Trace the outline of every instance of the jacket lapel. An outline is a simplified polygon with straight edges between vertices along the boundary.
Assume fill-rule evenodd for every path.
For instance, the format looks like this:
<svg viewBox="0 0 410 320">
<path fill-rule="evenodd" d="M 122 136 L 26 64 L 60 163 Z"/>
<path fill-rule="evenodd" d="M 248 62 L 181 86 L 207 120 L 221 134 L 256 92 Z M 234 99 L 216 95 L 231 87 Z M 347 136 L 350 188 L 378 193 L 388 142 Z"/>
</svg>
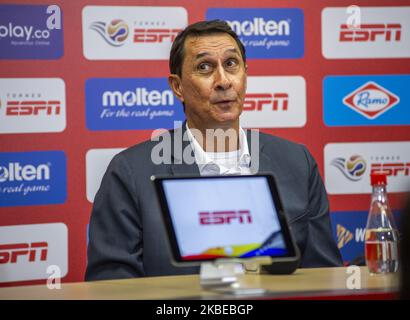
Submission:
<svg viewBox="0 0 410 320">
<path fill-rule="evenodd" d="M 259 131 L 246 129 L 248 130 L 245 130 L 247 138 L 248 146 L 251 157 L 251 170 L 252 174 L 269 172 L 272 171 L 273 164 L 271 159 L 264 153 L 264 142 L 260 135 Z"/>
<path fill-rule="evenodd" d="M 171 155 L 172 160 L 171 167 L 171 172 L 174 176 L 187 175 L 200 175 L 199 169 L 194 160 L 192 164 L 185 163 L 183 155 L 190 155 L 189 158 L 194 159 L 193 151 L 190 143 L 186 137 L 186 120 L 179 129 L 178 128 L 172 131 L 171 140 L 172 144 L 171 149 L 172 150 Z"/>
</svg>

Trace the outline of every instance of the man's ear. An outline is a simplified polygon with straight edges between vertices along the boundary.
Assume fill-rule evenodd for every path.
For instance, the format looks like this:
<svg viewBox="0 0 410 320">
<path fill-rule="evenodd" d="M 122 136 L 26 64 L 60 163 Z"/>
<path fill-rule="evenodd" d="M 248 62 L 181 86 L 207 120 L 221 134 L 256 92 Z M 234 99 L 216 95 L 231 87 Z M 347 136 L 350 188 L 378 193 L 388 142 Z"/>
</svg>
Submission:
<svg viewBox="0 0 410 320">
<path fill-rule="evenodd" d="M 175 95 L 182 103 L 184 102 L 183 93 L 181 82 L 181 80 L 179 76 L 175 74 L 171 74 L 168 78 L 168 82 L 172 90 Z"/>
</svg>

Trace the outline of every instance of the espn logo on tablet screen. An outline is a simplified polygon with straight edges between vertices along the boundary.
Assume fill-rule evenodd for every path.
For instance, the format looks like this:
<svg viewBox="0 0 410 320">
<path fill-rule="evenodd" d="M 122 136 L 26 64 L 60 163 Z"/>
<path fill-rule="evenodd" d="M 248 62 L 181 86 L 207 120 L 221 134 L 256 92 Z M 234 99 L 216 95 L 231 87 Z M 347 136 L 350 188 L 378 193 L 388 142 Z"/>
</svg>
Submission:
<svg viewBox="0 0 410 320">
<path fill-rule="evenodd" d="M 235 223 L 242 224 L 246 223 L 251 224 L 252 222 L 252 216 L 250 210 L 226 210 L 222 211 L 203 211 L 199 212 L 199 224 L 202 225 L 224 224 L 228 224 Z"/>
</svg>

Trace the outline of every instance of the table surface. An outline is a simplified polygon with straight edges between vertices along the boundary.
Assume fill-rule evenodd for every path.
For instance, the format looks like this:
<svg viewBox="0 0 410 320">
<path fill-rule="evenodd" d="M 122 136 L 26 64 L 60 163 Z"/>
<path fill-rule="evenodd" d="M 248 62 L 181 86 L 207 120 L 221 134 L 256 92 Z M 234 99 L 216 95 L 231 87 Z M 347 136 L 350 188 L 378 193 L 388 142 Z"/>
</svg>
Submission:
<svg viewBox="0 0 410 320">
<path fill-rule="evenodd" d="M 298 269 L 294 274 L 287 275 L 249 274 L 244 275 L 241 281 L 242 286 L 266 289 L 266 293 L 251 296 L 247 295 L 241 296 L 229 295 L 213 291 L 205 290 L 201 288 L 198 275 L 151 277 L 117 280 L 70 283 L 61 283 L 61 289 L 48 289 L 45 281 L 44 285 L 27 286 L 0 288 L 0 300 L 11 299 L 104 299 L 142 299 L 147 300 L 156 299 L 214 299 L 259 298 L 263 299 L 329 297 L 342 296 L 354 298 L 361 295 L 367 296 L 376 295 L 392 295 L 397 292 L 398 284 L 398 274 L 376 275 L 370 275 L 366 267 L 360 267 L 360 272 L 348 273 L 348 267 L 324 268 Z M 360 274 L 360 289 L 348 289 L 347 283 L 350 276 Z"/>
</svg>

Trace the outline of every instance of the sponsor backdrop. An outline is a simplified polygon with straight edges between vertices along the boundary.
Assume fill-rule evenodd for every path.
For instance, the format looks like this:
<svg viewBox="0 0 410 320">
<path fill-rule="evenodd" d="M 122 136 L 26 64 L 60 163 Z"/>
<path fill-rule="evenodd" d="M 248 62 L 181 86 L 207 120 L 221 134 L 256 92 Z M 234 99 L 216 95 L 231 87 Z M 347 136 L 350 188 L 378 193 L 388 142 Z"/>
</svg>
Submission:
<svg viewBox="0 0 410 320">
<path fill-rule="evenodd" d="M 61 276 L 63 282 L 82 281 L 85 272 L 88 225 L 93 200 L 107 165 L 114 155 L 125 148 L 150 138 L 154 129 L 173 127 L 173 123 L 184 119 L 183 107 L 167 86 L 169 48 L 177 33 L 188 24 L 199 20 L 219 18 L 228 22 L 246 46 L 248 61 L 248 90 L 241 120 L 242 127 L 255 128 L 306 145 L 316 159 L 329 194 L 333 231 L 346 264 L 363 254 L 364 231 L 370 199 L 369 173 L 375 170 L 385 170 L 388 175 L 388 188 L 391 205 L 398 217 L 404 196 L 410 189 L 410 25 L 410 5 L 408 0 L 391 0 L 355 1 L 356 7 L 350 7 L 352 1 L 338 0 L 303 1 L 263 0 L 252 2 L 241 0 L 173 1 L 87 0 L 47 2 L 43 0 L 0 0 L 0 286 L 44 283 L 49 276 Z"/>
</svg>

